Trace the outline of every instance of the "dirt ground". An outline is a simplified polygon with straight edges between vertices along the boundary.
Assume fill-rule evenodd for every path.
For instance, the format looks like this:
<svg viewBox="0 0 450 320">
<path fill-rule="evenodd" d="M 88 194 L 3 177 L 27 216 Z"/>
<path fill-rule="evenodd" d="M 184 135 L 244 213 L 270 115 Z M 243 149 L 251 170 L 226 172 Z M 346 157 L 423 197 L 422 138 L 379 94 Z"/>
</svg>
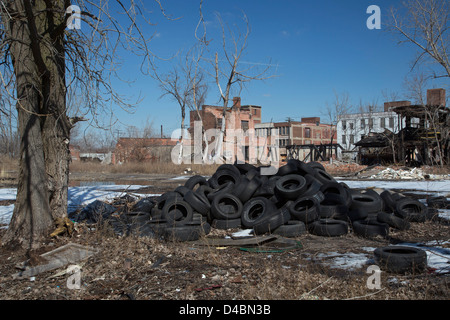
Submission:
<svg viewBox="0 0 450 320">
<path fill-rule="evenodd" d="M 46 240 L 38 252 L 9 251 L 0 246 L 0 300 L 163 300 L 179 301 L 190 300 L 329 300 L 446 300 L 450 299 L 450 274 L 438 274 L 430 270 L 420 274 L 399 275 L 382 272 L 380 288 L 370 289 L 367 284 L 370 276 L 367 272 L 372 253 L 365 250 L 395 243 L 436 240 L 449 247 L 450 224 L 445 219 L 412 224 L 411 230 L 403 231 L 390 230 L 389 238 L 365 239 L 350 233 L 344 236 L 329 238 L 305 234 L 295 239 L 302 246 L 280 252 L 248 252 L 237 246 L 219 246 L 207 245 L 206 239 L 221 238 L 239 230 L 223 230 L 213 229 L 200 243 L 184 242 L 171 242 L 145 237 L 129 236 L 119 237 L 107 228 L 93 228 L 80 223 L 72 236 L 64 235 Z M 38 255 L 71 242 L 99 249 L 98 253 L 82 262 L 80 275 L 81 287 L 75 289 L 69 287 L 70 274 L 64 273 L 65 267 L 39 274 L 31 278 L 13 279 L 12 275 L 19 273 L 18 265 L 25 261 L 32 265 Z M 170 179 L 165 175 L 102 176 L 103 181 L 129 181 L 151 185 L 141 192 L 158 193 L 172 190 L 184 182 Z M 368 256 L 367 264 L 352 270 L 331 268 L 321 256 L 330 252 L 364 254 Z M 74 186 L 80 181 L 87 181 L 88 176 L 75 174 L 70 177 Z M 1 238 L 6 229 L 0 229 Z"/>
</svg>

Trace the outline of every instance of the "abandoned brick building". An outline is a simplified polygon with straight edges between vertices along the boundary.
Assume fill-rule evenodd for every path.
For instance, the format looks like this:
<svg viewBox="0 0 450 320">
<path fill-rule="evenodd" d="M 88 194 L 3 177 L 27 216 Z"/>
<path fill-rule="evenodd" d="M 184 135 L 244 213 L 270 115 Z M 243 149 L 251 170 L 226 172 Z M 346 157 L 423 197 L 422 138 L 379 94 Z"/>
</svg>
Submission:
<svg viewBox="0 0 450 320">
<path fill-rule="evenodd" d="M 321 123 L 319 117 L 303 118 L 299 121 L 273 122 L 262 122 L 262 109 L 260 106 L 248 105 L 241 105 L 241 101 L 240 97 L 234 97 L 232 107 L 227 110 L 225 122 L 226 130 L 242 130 L 242 132 L 246 132 L 250 130 L 257 139 L 249 141 L 249 135 L 245 135 L 237 145 L 241 146 L 241 150 L 232 150 L 232 154 L 226 154 L 226 157 L 233 158 L 238 152 L 242 152 L 242 159 L 256 164 L 258 160 L 263 155 L 275 161 L 285 161 L 288 156 L 289 150 L 303 145 L 316 146 L 328 144 L 332 141 L 331 137 L 337 138 L 331 125 Z M 221 128 L 223 119 L 223 107 L 207 105 L 205 105 L 198 111 L 190 111 L 190 135 L 194 138 L 194 133 L 195 121 L 201 121 L 204 130 Z M 254 154 L 258 159 L 249 159 L 250 145 L 256 148 Z M 298 150 L 296 156 L 305 158 L 309 151 L 301 149 L 299 153 Z M 224 144 L 224 153 L 229 152 L 228 145 Z"/>
</svg>

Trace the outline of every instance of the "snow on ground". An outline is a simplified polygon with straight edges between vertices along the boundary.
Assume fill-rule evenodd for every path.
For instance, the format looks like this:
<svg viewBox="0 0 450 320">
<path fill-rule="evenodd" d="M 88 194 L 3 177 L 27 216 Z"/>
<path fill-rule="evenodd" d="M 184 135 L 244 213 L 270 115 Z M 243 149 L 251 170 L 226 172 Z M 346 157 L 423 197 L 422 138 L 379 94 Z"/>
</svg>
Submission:
<svg viewBox="0 0 450 320">
<path fill-rule="evenodd" d="M 139 197 L 154 196 L 159 194 L 139 194 L 138 192 L 142 185 L 106 185 L 71 187 L 69 189 L 69 212 L 86 205 L 96 200 L 108 201 L 126 194 L 130 194 Z M 450 196 L 450 181 L 445 180 L 437 181 L 381 181 L 369 180 L 371 181 L 337 179 L 338 181 L 344 182 L 351 188 L 365 189 L 373 187 L 382 189 L 399 190 L 424 194 L 424 198 L 428 195 L 438 196 L 439 195 Z M 373 255 L 374 248 L 370 247 L 358 248 L 366 252 L 350 252 L 343 253 L 333 252 L 327 252 L 315 256 L 314 259 L 320 263 L 326 264 L 333 268 L 353 270 L 374 264 Z M 428 260 L 428 266 L 434 269 L 436 273 L 450 273 L 450 249 L 442 247 L 444 242 L 431 241 L 426 243 L 401 243 L 397 245 L 406 245 L 418 247 L 426 251 Z M 0 206 L 0 224 L 8 224 L 12 216 L 14 204 L 9 205 Z M 15 200 L 16 196 L 16 189 L 10 188 L 0 189 L 0 201 L 5 200 Z M 439 209 L 439 216 L 450 219 L 450 210 L 443 210 Z M 240 236 L 248 236 L 248 231 L 242 231 Z M 174 179 L 182 179 L 181 176 Z"/>
<path fill-rule="evenodd" d="M 68 213 L 75 211 L 78 208 L 82 207 L 96 200 L 107 201 L 129 194 L 137 197 L 154 196 L 160 194 L 139 194 L 138 190 L 145 186 L 139 185 L 116 185 L 107 184 L 103 185 L 74 187 L 69 187 L 68 194 Z M 14 205 L 15 204 L 0 207 L 0 224 L 8 224 L 12 216 Z M 5 200 L 16 200 L 16 189 L 12 188 L 0 189 L 0 201 Z M 137 191 L 137 193 L 133 192 Z"/>
</svg>

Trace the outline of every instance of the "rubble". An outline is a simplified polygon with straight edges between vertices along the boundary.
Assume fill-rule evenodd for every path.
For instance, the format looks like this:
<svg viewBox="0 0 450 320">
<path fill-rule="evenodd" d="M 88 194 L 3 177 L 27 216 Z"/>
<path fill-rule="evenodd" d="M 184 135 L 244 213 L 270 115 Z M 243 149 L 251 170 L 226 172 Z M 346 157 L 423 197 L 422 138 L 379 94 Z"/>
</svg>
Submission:
<svg viewBox="0 0 450 320">
<path fill-rule="evenodd" d="M 431 174 L 425 173 L 422 169 L 418 168 L 406 169 L 408 168 L 400 169 L 396 170 L 391 168 L 386 168 L 378 173 L 370 176 L 370 178 L 375 179 L 403 180 L 439 180 L 446 179 L 450 178 L 449 174 L 443 175 Z"/>
</svg>

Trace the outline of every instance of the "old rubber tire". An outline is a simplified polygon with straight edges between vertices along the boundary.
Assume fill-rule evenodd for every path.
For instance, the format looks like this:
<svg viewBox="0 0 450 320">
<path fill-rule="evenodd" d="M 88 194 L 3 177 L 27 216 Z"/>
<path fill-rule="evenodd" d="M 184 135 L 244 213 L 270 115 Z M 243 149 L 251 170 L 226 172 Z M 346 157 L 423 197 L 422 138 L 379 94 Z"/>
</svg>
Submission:
<svg viewBox="0 0 450 320">
<path fill-rule="evenodd" d="M 213 198 L 211 205 L 211 214 L 213 218 L 218 219 L 225 219 L 223 220 L 231 219 L 235 219 L 240 218 L 243 210 L 243 205 L 240 199 L 236 196 L 232 194 L 228 193 L 222 193 Z"/>
<path fill-rule="evenodd" d="M 411 221 L 418 222 L 422 222 L 426 220 L 426 206 L 419 201 L 414 199 L 405 197 L 405 198 L 398 200 L 395 207 L 394 214 L 406 220 Z"/>
<path fill-rule="evenodd" d="M 320 203 L 319 208 L 319 214 L 320 218 L 325 219 L 331 219 L 346 220 L 348 217 L 348 208 L 346 204 L 345 205 L 346 200 L 341 195 L 333 193 L 329 193 L 324 196 L 324 200 Z"/>
<path fill-rule="evenodd" d="M 291 238 L 301 236 L 301 235 L 306 233 L 307 232 L 306 227 L 304 222 L 297 220 L 291 220 L 287 222 L 287 223 L 280 226 L 274 230 L 273 234 L 279 235 L 279 236 Z"/>
<path fill-rule="evenodd" d="M 282 225 L 286 223 L 291 219 L 290 214 L 288 208 L 282 206 L 276 213 L 271 216 L 266 217 L 258 221 L 253 227 L 254 233 L 257 235 L 273 232 L 277 228 Z"/>
<path fill-rule="evenodd" d="M 213 228 L 224 230 L 231 229 L 240 228 L 241 226 L 241 219 L 239 218 L 235 219 L 213 219 L 211 224 Z"/>
<path fill-rule="evenodd" d="M 372 193 L 350 192 L 351 198 L 351 204 L 350 209 L 361 209 L 365 210 L 369 213 L 375 213 L 383 210 L 383 202 L 380 196 Z"/>
<path fill-rule="evenodd" d="M 217 170 L 208 181 L 209 185 L 214 189 L 218 189 L 221 185 L 226 184 L 229 182 L 233 182 L 236 186 L 238 184 L 241 177 L 241 176 L 238 169 L 237 171 L 237 168 L 233 167 L 235 170 L 228 168 L 224 168 L 220 170 Z"/>
<path fill-rule="evenodd" d="M 242 225 L 247 228 L 252 228 L 259 220 L 263 219 L 268 216 L 273 215 L 277 210 L 275 203 L 264 197 L 255 197 L 246 202 L 243 207 L 241 218 Z"/>
<path fill-rule="evenodd" d="M 289 207 L 290 213 L 292 218 L 304 222 L 302 223 L 308 224 L 319 219 L 319 204 L 317 200 L 313 197 L 301 197 L 293 202 Z"/>
<path fill-rule="evenodd" d="M 315 169 L 315 173 L 314 176 L 319 182 L 323 183 L 336 182 L 336 181 L 333 176 L 332 176 L 324 170 L 320 169 Z"/>
<path fill-rule="evenodd" d="M 227 183 L 222 185 L 215 189 L 209 193 L 208 193 L 207 197 L 210 203 L 212 202 L 215 196 L 221 193 L 232 193 L 233 189 L 235 188 L 235 184 L 233 182 L 229 182 Z"/>
<path fill-rule="evenodd" d="M 166 201 L 165 205 L 162 210 L 161 216 L 163 220 L 166 220 L 168 224 L 183 224 L 187 222 L 192 221 L 193 217 L 193 210 L 191 206 L 186 202 L 182 200 L 179 200 L 175 198 L 171 198 Z"/>
<path fill-rule="evenodd" d="M 377 216 L 377 220 L 380 222 L 388 224 L 391 227 L 400 230 L 408 230 L 410 227 L 410 223 L 407 221 L 391 213 L 381 212 L 379 212 Z"/>
<path fill-rule="evenodd" d="M 187 188 L 191 190 L 193 190 L 197 187 L 201 185 L 208 185 L 208 183 L 205 177 L 200 175 L 194 175 L 187 180 L 184 185 Z"/>
<path fill-rule="evenodd" d="M 167 226 L 164 231 L 164 239 L 167 241 L 179 242 L 190 241 L 194 241 L 199 239 L 200 237 L 201 231 L 199 227 L 191 225 L 192 226 L 184 226 L 186 225 L 180 226 L 174 225 L 172 226 Z"/>
<path fill-rule="evenodd" d="M 296 165 L 291 163 L 287 163 L 287 164 L 282 166 L 278 168 L 278 170 L 276 174 L 278 176 L 283 176 L 297 173 L 297 167 Z"/>
<path fill-rule="evenodd" d="M 340 220 L 330 219 L 320 219 L 313 222 L 309 225 L 308 229 L 310 233 L 316 235 L 320 236 L 333 237 L 345 235 L 348 233 L 348 223 L 344 221 Z"/>
<path fill-rule="evenodd" d="M 192 190 L 188 191 L 190 192 L 187 192 L 183 199 L 196 211 L 201 214 L 205 216 L 209 213 L 210 207 L 210 203 L 205 201 L 201 196 L 197 194 Z"/>
<path fill-rule="evenodd" d="M 276 181 L 275 192 L 279 195 L 284 199 L 289 200 L 294 200 L 303 194 L 307 187 L 306 183 L 306 179 L 302 176 L 297 174 L 292 174 L 288 175 L 285 175 Z"/>
<path fill-rule="evenodd" d="M 352 225 L 354 233 L 365 238 L 371 238 L 379 236 L 384 237 L 388 236 L 389 232 L 389 225 L 385 223 L 378 222 L 377 220 L 371 219 L 367 219 L 365 220 L 361 220 L 353 221 Z"/>
<path fill-rule="evenodd" d="M 393 246 L 382 247 L 374 250 L 374 255 L 375 261 L 380 267 L 383 270 L 394 273 L 412 273 L 423 272 L 427 266 L 427 255 L 424 250 L 414 247 L 393 245 Z"/>
</svg>

